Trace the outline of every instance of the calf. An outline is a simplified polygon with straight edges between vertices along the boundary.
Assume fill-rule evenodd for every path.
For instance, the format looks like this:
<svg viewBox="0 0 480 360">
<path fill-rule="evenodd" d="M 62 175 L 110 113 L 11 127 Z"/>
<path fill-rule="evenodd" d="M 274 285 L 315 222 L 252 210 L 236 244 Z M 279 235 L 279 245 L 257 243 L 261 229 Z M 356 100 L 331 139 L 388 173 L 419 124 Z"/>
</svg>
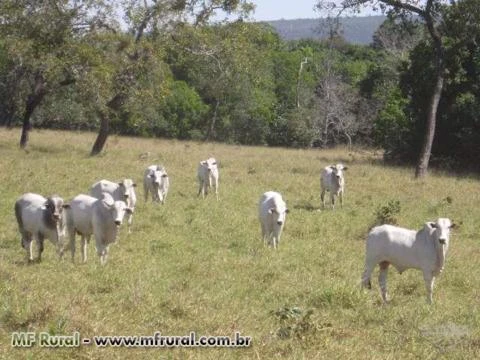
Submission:
<svg viewBox="0 0 480 360">
<path fill-rule="evenodd" d="M 213 157 L 208 159 L 200 162 L 197 171 L 197 175 L 199 186 L 198 196 L 202 195 L 202 198 L 205 198 L 205 196 L 208 192 L 209 188 L 214 187 L 217 200 L 218 200 L 218 187 L 219 173 L 216 160 Z"/>
<path fill-rule="evenodd" d="M 321 173 L 320 186 L 321 184 L 321 199 L 324 208 L 325 206 L 325 193 L 326 191 L 330 192 L 330 196 L 333 210 L 335 206 L 335 196 L 338 196 L 340 200 L 340 204 L 343 208 L 343 198 L 345 183 L 343 171 L 347 170 L 347 167 L 340 164 L 331 165 L 324 168 Z"/>
<path fill-rule="evenodd" d="M 35 239 L 37 243 L 38 253 L 37 261 L 41 261 L 41 255 L 44 249 L 44 239 L 47 238 L 56 246 L 58 255 L 62 258 L 63 252 L 65 229 L 65 225 L 63 213 L 63 209 L 69 207 L 60 196 L 54 195 L 47 198 L 37 194 L 31 193 L 26 193 L 16 200 L 14 208 L 21 238 L 21 246 L 26 249 L 28 260 L 33 262 L 32 240 Z"/>
<path fill-rule="evenodd" d="M 160 202 L 164 204 L 168 193 L 169 187 L 169 178 L 165 168 L 157 165 L 151 165 L 145 170 L 143 182 L 144 186 L 144 190 L 145 202 L 147 202 L 149 193 L 151 195 L 153 202 Z"/>
<path fill-rule="evenodd" d="M 446 254 L 448 249 L 450 228 L 456 226 L 447 218 L 440 218 L 433 222 L 427 222 L 422 229 L 418 231 L 406 229 L 390 225 L 383 225 L 375 227 L 369 233 L 366 244 L 365 270 L 362 277 L 362 286 L 371 288 L 370 277 L 375 266 L 379 264 L 380 268 L 379 281 L 383 302 L 387 303 L 387 274 L 390 263 L 401 273 L 407 269 L 414 268 L 422 271 L 427 291 L 427 301 L 432 304 L 432 296 L 434 280 L 444 269 Z"/>
<path fill-rule="evenodd" d="M 286 206 L 286 204 L 281 195 L 277 192 L 269 191 L 262 195 L 259 202 L 259 219 L 261 226 L 263 240 L 269 245 L 273 245 L 276 250 L 280 241 L 281 234 L 286 220 L 286 215 L 289 211 Z"/>
</svg>

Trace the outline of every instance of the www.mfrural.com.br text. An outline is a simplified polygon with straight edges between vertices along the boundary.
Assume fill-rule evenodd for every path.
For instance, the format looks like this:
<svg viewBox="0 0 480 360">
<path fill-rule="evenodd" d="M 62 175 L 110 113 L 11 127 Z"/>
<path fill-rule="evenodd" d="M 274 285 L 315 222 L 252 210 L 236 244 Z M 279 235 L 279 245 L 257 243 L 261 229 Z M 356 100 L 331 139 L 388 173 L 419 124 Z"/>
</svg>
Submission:
<svg viewBox="0 0 480 360">
<path fill-rule="evenodd" d="M 70 335 L 52 335 L 46 332 L 13 332 L 11 335 L 11 346 L 20 348 L 36 346 L 48 348 L 62 348 L 86 346 L 95 346 L 100 348 L 111 347 L 146 348 L 205 347 L 232 348 L 242 348 L 251 346 L 252 340 L 250 336 L 242 336 L 239 332 L 235 332 L 232 337 L 228 336 L 198 336 L 195 332 L 182 336 L 171 336 L 163 335 L 159 332 L 146 336 L 102 336 L 82 337 L 78 331 Z"/>
</svg>

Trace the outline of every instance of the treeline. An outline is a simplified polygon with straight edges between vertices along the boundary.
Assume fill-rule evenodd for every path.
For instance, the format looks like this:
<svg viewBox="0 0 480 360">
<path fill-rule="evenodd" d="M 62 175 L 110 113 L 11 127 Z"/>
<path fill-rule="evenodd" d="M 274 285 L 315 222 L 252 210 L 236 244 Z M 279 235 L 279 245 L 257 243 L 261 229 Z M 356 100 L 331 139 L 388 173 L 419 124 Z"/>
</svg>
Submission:
<svg viewBox="0 0 480 360">
<path fill-rule="evenodd" d="M 202 3 L 240 14 L 240 20 L 229 23 L 213 24 L 208 22 L 209 8 L 186 8 L 184 3 L 168 9 L 133 1 L 125 11 L 128 30 L 122 30 L 113 14 L 93 0 L 80 3 L 93 5 L 75 8 L 76 2 L 36 2 L 5 0 L 0 6 L 0 123 L 9 126 L 31 126 L 62 129 L 100 130 L 97 150 L 110 132 L 129 135 L 217 141 L 232 143 L 296 147 L 327 147 L 339 144 L 358 144 L 382 147 L 388 160 L 415 162 L 421 146 L 433 75 L 433 52 L 421 23 L 388 19 L 377 30 L 371 45 L 352 45 L 342 39 L 341 30 L 330 24 L 330 37 L 324 41 L 311 40 L 285 41 L 267 24 L 242 21 L 241 16 L 251 10 L 247 3 L 215 0 Z M 480 149 L 480 24 L 479 3 L 474 0 L 465 0 L 443 8 L 441 30 L 445 36 L 447 76 L 440 104 L 432 161 L 443 166 L 479 169 Z M 178 20 L 187 13 L 190 21 Z"/>
</svg>

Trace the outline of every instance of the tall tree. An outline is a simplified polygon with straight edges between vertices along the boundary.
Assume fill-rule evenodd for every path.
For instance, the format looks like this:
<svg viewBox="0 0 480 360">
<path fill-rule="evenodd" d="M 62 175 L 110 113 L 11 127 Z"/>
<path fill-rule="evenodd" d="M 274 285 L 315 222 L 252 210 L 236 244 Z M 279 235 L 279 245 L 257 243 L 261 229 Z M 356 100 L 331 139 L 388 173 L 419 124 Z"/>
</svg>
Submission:
<svg viewBox="0 0 480 360">
<path fill-rule="evenodd" d="M 25 148 L 28 143 L 30 130 L 32 126 L 31 119 L 33 113 L 40 104 L 46 95 L 66 85 L 74 83 L 76 78 L 76 66 L 75 62 L 78 58 L 76 42 L 82 35 L 96 17 L 92 15 L 92 10 L 97 9 L 101 0 L 93 0 L 71 1 L 60 0 L 42 1 L 15 0 L 2 0 L 0 4 L 0 35 L 4 40 L 3 44 L 9 57 L 15 64 L 15 72 L 20 75 L 17 78 L 22 85 L 25 96 L 20 147 Z"/>
<path fill-rule="evenodd" d="M 123 68 L 119 70 L 115 85 L 117 91 L 103 108 L 99 109 L 98 114 L 100 118 L 100 130 L 91 151 L 91 155 L 96 155 L 101 152 L 108 138 L 111 117 L 119 113 L 129 98 L 131 89 L 137 85 L 136 67 L 141 66 L 141 62 L 148 61 L 149 52 L 143 40 L 146 34 L 153 37 L 164 36 L 175 31 L 176 27 L 185 23 L 190 19 L 196 27 L 206 23 L 216 11 L 223 11 L 228 14 L 235 13 L 242 15 L 248 14 L 254 7 L 246 0 L 191 0 L 187 1 L 179 0 L 125 0 L 121 2 L 125 14 L 124 18 L 129 28 L 129 32 L 134 34 L 132 45 L 119 48 L 118 55 L 128 59 Z"/>
<path fill-rule="evenodd" d="M 423 177 L 427 174 L 433 141 L 434 140 L 438 106 L 441 98 L 445 77 L 445 51 L 443 41 L 443 36 L 439 29 L 442 20 L 439 18 L 441 7 L 448 1 L 444 0 L 426 0 L 424 3 L 417 0 L 342 0 L 339 6 L 327 0 L 319 0 L 316 7 L 320 10 L 330 8 L 338 8 L 339 13 L 350 10 L 359 11 L 362 6 L 372 6 L 390 14 L 405 18 L 412 15 L 418 16 L 424 20 L 426 28 L 431 40 L 431 46 L 433 47 L 435 55 L 434 63 L 435 73 L 435 81 L 430 96 L 427 114 L 424 138 L 423 143 L 418 159 L 415 174 L 416 177 Z"/>
</svg>

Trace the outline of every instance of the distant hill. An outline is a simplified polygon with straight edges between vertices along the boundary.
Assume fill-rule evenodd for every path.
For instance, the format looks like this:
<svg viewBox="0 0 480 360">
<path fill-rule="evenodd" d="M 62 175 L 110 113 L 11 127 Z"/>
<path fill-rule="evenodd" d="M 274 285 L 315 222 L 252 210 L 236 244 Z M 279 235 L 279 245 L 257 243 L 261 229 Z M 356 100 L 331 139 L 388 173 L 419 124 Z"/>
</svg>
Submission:
<svg viewBox="0 0 480 360">
<path fill-rule="evenodd" d="M 276 29 L 281 38 L 285 40 L 314 39 L 318 39 L 325 38 L 328 32 L 328 28 L 325 24 L 325 20 L 316 18 L 318 19 L 304 19 L 284 20 L 284 19 L 266 22 Z M 374 33 L 381 24 L 386 20 L 386 16 L 368 16 L 366 17 L 358 17 L 342 18 L 341 22 L 343 29 L 343 36 L 347 42 L 358 44 L 370 44 Z"/>
</svg>

